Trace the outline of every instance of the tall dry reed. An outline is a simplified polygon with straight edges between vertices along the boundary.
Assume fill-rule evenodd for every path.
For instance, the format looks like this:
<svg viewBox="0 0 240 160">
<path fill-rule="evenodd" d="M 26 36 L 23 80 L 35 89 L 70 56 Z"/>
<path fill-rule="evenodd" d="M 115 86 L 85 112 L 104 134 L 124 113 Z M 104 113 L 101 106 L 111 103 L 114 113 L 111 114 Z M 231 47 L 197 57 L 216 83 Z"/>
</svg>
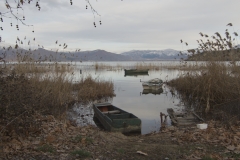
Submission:
<svg viewBox="0 0 240 160">
<path fill-rule="evenodd" d="M 11 68 L 11 72 L 0 76 L 0 125 L 1 134 L 7 134 L 13 130 L 18 134 L 26 134 L 24 130 L 28 130 L 30 126 L 35 126 L 37 127 L 34 115 L 39 114 L 48 115 L 52 115 L 58 118 L 65 118 L 64 116 L 67 109 L 75 103 L 83 103 L 98 99 L 114 96 L 113 85 L 112 81 L 106 81 L 99 79 L 94 79 L 90 76 L 84 78 L 83 76 L 80 82 L 73 83 L 73 78 L 69 77 L 67 66 L 55 64 L 46 69 L 44 66 L 42 72 L 33 72 L 39 63 L 34 66 L 34 64 L 26 63 L 24 64 L 14 64 Z"/>
<path fill-rule="evenodd" d="M 190 56 L 190 60 L 200 61 L 203 60 L 202 57 L 208 57 L 208 61 L 206 61 L 204 66 L 198 70 L 189 70 L 183 74 L 179 76 L 180 77 L 169 82 L 169 85 L 173 86 L 182 96 L 186 100 L 196 102 L 208 113 L 211 109 L 217 109 L 215 106 L 222 104 L 228 103 L 240 98 L 240 68 L 237 63 L 234 55 L 239 55 L 238 50 L 233 46 L 234 40 L 229 33 L 227 29 L 225 33 L 226 37 L 221 36 L 217 31 L 213 37 L 212 35 L 212 40 L 206 35 L 199 33 L 203 37 L 208 38 L 206 41 L 198 40 L 199 45 L 198 49 L 194 50 L 188 50 L 193 54 Z M 227 57 L 232 61 L 225 62 L 221 61 Z M 213 55 L 218 54 L 218 57 Z M 230 105 L 227 107 L 231 107 Z M 238 114 L 240 115 L 240 111 Z"/>
</svg>

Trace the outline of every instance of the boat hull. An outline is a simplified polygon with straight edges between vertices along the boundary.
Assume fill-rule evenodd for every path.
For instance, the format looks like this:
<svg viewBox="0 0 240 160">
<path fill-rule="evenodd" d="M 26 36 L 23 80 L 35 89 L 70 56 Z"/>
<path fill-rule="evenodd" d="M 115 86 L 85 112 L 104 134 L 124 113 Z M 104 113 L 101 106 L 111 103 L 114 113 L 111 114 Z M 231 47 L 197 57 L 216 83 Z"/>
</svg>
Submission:
<svg viewBox="0 0 240 160">
<path fill-rule="evenodd" d="M 147 85 L 143 85 L 143 89 L 150 90 L 160 90 L 158 89 L 162 88 L 162 83 L 161 85 L 157 85 L 151 86 Z"/>
<path fill-rule="evenodd" d="M 148 74 L 149 69 L 124 69 L 125 73 L 125 75 L 132 74 Z"/>
<path fill-rule="evenodd" d="M 159 84 L 142 84 L 143 88 L 143 89 L 152 90 L 157 90 L 161 88 L 162 88 L 163 83 Z"/>
<path fill-rule="evenodd" d="M 143 89 L 153 90 L 157 90 L 161 88 L 162 88 L 163 82 L 161 79 L 156 78 L 151 80 L 150 80 L 146 82 L 144 82 L 142 83 Z"/>
<path fill-rule="evenodd" d="M 134 132 L 141 133 L 141 120 L 134 115 L 118 108 L 109 103 L 99 103 L 93 105 L 94 112 L 94 116 L 100 121 L 103 126 L 107 131 L 116 132 L 126 133 L 130 133 Z M 120 111 L 118 112 L 113 112 L 115 111 Z"/>
</svg>

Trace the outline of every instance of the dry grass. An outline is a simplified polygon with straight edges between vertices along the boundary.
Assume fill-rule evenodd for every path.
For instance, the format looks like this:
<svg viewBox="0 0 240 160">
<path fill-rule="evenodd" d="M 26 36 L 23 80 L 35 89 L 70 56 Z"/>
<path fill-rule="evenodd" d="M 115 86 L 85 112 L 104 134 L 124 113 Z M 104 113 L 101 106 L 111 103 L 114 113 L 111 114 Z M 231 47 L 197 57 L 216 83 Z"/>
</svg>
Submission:
<svg viewBox="0 0 240 160">
<path fill-rule="evenodd" d="M 27 130 L 28 126 L 37 125 L 34 117 L 30 116 L 34 113 L 45 115 L 53 115 L 56 117 L 65 119 L 65 113 L 67 109 L 77 102 L 83 103 L 98 99 L 110 97 L 114 96 L 113 86 L 113 82 L 99 79 L 94 79 L 90 76 L 86 77 L 82 77 L 80 81 L 74 84 L 73 82 L 73 78 L 69 77 L 68 72 L 71 68 L 66 65 L 53 64 L 46 67 L 42 66 L 39 67 L 39 64 L 29 63 L 24 64 L 14 64 L 11 68 L 12 72 L 8 73 L 6 72 L 11 70 L 4 69 L 4 74 L 1 72 L 0 81 L 0 102 L 1 100 L 0 109 L 0 134 L 6 134 L 13 130 L 20 134 L 26 134 L 24 130 Z M 42 70 L 36 70 L 36 68 L 41 68 Z"/>
<path fill-rule="evenodd" d="M 0 115 L 0 151 L 2 151 L 4 145 L 2 142 L 6 141 L 10 142 L 19 138 L 20 137 L 24 137 L 23 139 L 29 136 L 35 135 L 39 135 L 42 129 L 46 131 L 49 135 L 49 130 L 42 126 L 43 122 L 53 118 L 62 121 L 63 127 L 66 123 L 66 112 L 68 108 L 73 106 L 74 103 L 86 103 L 91 101 L 114 96 L 113 85 L 112 81 L 98 79 L 94 79 L 90 76 L 86 77 L 82 76 L 80 81 L 76 82 L 73 82 L 74 71 L 72 65 L 54 62 L 50 59 L 43 62 L 33 60 L 31 52 L 28 52 L 23 55 L 17 51 L 16 55 L 18 58 L 18 63 L 1 63 L 5 61 L 5 56 L 0 58 Z"/>
<path fill-rule="evenodd" d="M 40 74 L 49 72 L 53 72 L 60 73 L 69 72 L 73 71 L 73 67 L 72 66 L 68 64 L 52 63 L 43 63 L 29 62 L 25 62 L 23 63 L 19 63 L 7 64 L 6 66 L 9 70 L 13 70 L 18 74 L 27 74 L 25 73 Z"/>
<path fill-rule="evenodd" d="M 179 69 L 180 66 L 182 66 L 182 64 L 179 64 L 179 66 L 175 64 L 173 65 L 169 62 L 170 63 L 154 62 L 146 61 L 148 62 L 137 62 L 133 64 L 129 64 L 127 61 L 126 64 L 122 64 L 110 65 L 102 63 L 95 63 L 95 70 L 100 69 L 116 70 L 123 69 L 146 69 L 153 70 L 170 69 Z"/>
<path fill-rule="evenodd" d="M 184 62 L 180 61 L 179 64 L 168 62 L 169 61 L 163 62 L 153 62 L 147 61 L 149 62 L 137 62 L 133 64 L 129 64 L 127 61 L 126 64 L 114 64 L 112 65 L 104 63 L 100 63 L 96 62 L 94 65 L 95 70 L 104 69 L 113 71 L 117 71 L 123 69 L 145 69 L 154 70 L 156 71 L 164 69 L 175 70 L 200 70 L 206 67 L 204 62 L 195 63 L 191 62 Z"/>
<path fill-rule="evenodd" d="M 135 64 L 134 67 L 134 68 L 139 69 L 143 69 L 156 70 L 160 70 L 162 66 L 160 65 L 162 64 L 156 63 L 143 63 L 139 62 Z"/>
<path fill-rule="evenodd" d="M 96 70 L 101 69 L 114 70 L 118 70 L 122 68 L 124 66 L 120 64 L 119 64 L 112 66 L 114 65 L 109 65 L 105 63 L 100 63 L 96 62 L 94 65 L 94 66 Z"/>
<path fill-rule="evenodd" d="M 191 65 L 189 70 L 180 76 L 180 77 L 169 82 L 169 85 L 173 86 L 177 91 L 181 93 L 182 98 L 193 103 L 198 104 L 204 111 L 208 112 L 212 109 L 216 110 L 220 108 L 221 104 L 230 104 L 228 105 L 224 105 L 231 108 L 230 102 L 240 99 L 240 68 L 232 55 L 237 54 L 238 50 L 236 50 L 232 45 L 233 41 L 226 30 L 226 38 L 223 39 L 217 32 L 217 37 L 214 37 L 212 42 L 208 40 L 199 44 L 198 52 L 201 48 L 204 52 L 198 53 L 199 54 L 210 54 L 213 52 L 218 53 L 223 52 L 228 55 L 221 54 L 227 56 L 232 60 L 229 62 L 216 61 L 215 57 L 204 63 L 204 65 L 200 65 L 198 70 L 191 69 Z M 240 113 L 239 111 L 234 114 L 239 117 Z M 232 112 L 229 117 L 233 116 Z M 194 54 L 195 51 L 190 51 Z"/>
<path fill-rule="evenodd" d="M 188 62 L 180 61 L 179 64 L 168 62 L 169 63 L 164 62 L 166 63 L 158 62 L 160 63 L 153 62 L 149 62 L 143 63 L 145 62 L 139 62 L 130 67 L 132 68 L 143 69 L 155 70 L 157 70 L 155 71 L 164 69 L 173 70 L 188 70 L 186 71 L 193 70 L 198 70 L 205 69 L 206 67 L 204 62 L 195 63 L 191 62 Z"/>
<path fill-rule="evenodd" d="M 94 79 L 93 79 L 90 75 L 85 78 L 82 78 L 78 84 L 74 84 L 73 87 L 74 90 L 77 90 L 77 93 L 78 101 L 83 102 L 91 101 L 101 99 L 105 97 L 113 97 L 114 95 L 113 90 L 114 92 L 114 87 L 113 82 L 109 81 L 102 80 L 98 78 Z"/>
<path fill-rule="evenodd" d="M 169 85 L 173 86 L 181 95 L 182 98 L 193 104 L 198 104 L 203 110 L 207 112 L 212 111 L 210 112 L 215 112 L 220 109 L 225 111 L 225 117 L 228 117 L 228 122 L 232 117 L 236 116 L 240 118 L 240 111 L 236 110 L 238 112 L 232 112 L 236 106 L 236 102 L 233 106 L 232 101 L 240 99 L 240 71 L 239 67 L 233 65 L 231 66 L 227 66 L 222 63 L 216 62 L 208 62 L 205 70 L 197 71 L 190 71 L 186 73 L 181 75 L 180 77 L 169 82 Z M 225 103 L 225 108 L 227 107 L 229 111 L 230 115 L 228 115 L 225 109 L 220 106 Z M 234 70 L 234 73 L 231 71 Z M 231 109 L 231 114 L 230 112 Z M 222 119 L 224 118 L 219 118 Z"/>
</svg>

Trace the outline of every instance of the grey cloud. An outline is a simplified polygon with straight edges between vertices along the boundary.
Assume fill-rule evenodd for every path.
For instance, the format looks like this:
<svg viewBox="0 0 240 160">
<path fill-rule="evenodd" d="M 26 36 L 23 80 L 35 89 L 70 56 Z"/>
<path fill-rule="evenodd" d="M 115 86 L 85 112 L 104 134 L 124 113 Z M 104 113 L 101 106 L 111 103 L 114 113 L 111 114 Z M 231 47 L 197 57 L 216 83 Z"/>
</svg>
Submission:
<svg viewBox="0 0 240 160">
<path fill-rule="evenodd" d="M 92 1 L 93 5 L 101 15 L 102 27 L 99 23 L 100 17 L 92 14 L 90 10 L 85 10 L 85 1 L 73 1 L 74 5 L 70 5 L 68 0 L 50 0 L 41 2 L 45 10 L 38 12 L 34 10 L 28 10 L 29 18 L 28 22 L 35 25 L 36 32 L 35 35 L 39 40 L 46 45 L 52 46 L 56 39 L 66 42 L 72 43 L 72 46 L 77 48 L 77 42 L 82 43 L 88 47 L 91 46 L 93 50 L 95 46 L 104 46 L 104 50 L 113 49 L 109 46 L 113 44 L 115 48 L 123 48 L 123 47 L 135 49 L 141 48 L 141 49 L 154 47 L 156 49 L 159 45 L 159 48 L 181 48 L 180 39 L 183 39 L 194 46 L 195 40 L 199 38 L 199 31 L 212 35 L 217 31 L 222 33 L 226 28 L 226 24 L 230 22 L 234 24 L 235 31 L 239 30 L 240 23 L 238 16 L 240 12 L 238 7 L 240 4 L 240 0 L 232 0 L 231 2 L 224 0 L 213 0 L 209 1 L 203 0 L 165 0 L 161 1 L 157 0 L 140 0 L 122 1 L 118 0 Z M 93 24 L 94 20 L 97 24 L 97 28 L 94 28 Z"/>
</svg>

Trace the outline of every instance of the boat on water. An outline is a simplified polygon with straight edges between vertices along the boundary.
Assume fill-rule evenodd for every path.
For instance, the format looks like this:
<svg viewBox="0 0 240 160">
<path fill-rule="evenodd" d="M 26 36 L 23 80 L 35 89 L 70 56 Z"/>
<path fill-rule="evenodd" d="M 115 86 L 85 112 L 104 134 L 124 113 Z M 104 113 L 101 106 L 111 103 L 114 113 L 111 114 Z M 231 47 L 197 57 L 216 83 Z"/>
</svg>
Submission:
<svg viewBox="0 0 240 160">
<path fill-rule="evenodd" d="M 148 81 L 142 83 L 143 89 L 148 89 L 155 90 L 153 89 L 157 90 L 162 87 L 163 83 L 163 81 L 161 79 L 157 78 L 153 79 L 152 79 Z"/>
<path fill-rule="evenodd" d="M 136 74 L 148 74 L 149 69 L 124 69 L 125 75 Z"/>
<path fill-rule="evenodd" d="M 104 128 L 108 131 L 126 133 L 141 133 L 141 120 L 137 117 L 131 113 L 125 111 L 115 106 L 110 103 L 95 103 L 97 104 L 93 104 L 94 116 L 95 117 L 100 121 Z"/>
</svg>

